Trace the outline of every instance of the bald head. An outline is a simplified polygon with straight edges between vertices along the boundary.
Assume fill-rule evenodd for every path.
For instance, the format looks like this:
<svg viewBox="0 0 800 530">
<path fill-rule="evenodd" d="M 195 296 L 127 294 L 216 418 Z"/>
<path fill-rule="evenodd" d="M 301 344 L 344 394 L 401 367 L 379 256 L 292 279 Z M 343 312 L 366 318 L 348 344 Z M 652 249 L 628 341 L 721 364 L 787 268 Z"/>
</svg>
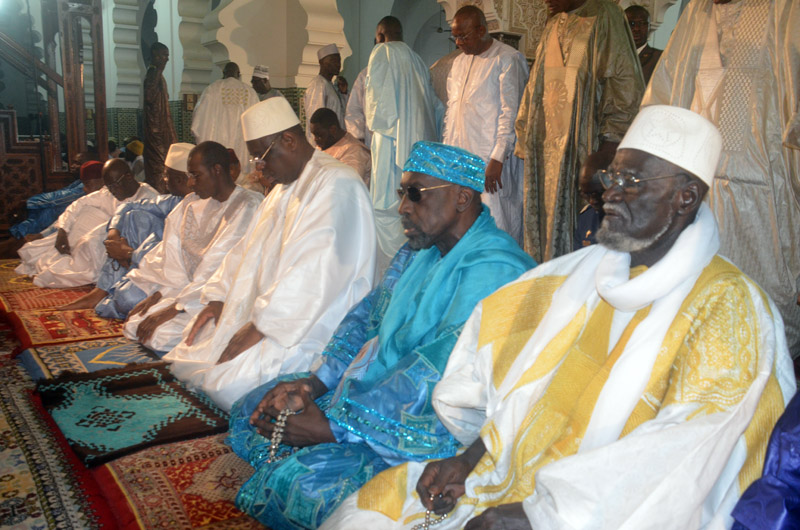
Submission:
<svg viewBox="0 0 800 530">
<path fill-rule="evenodd" d="M 106 187 L 118 201 L 124 200 L 134 195 L 139 187 L 139 183 L 135 179 L 130 167 L 123 159 L 116 158 L 108 160 L 104 165 L 102 173 L 104 182 Z"/>
<path fill-rule="evenodd" d="M 477 7 L 472 5 L 467 5 L 459 9 L 456 13 L 451 24 L 451 34 L 458 48 L 468 55 L 477 55 L 482 53 L 490 47 L 493 39 L 489 34 L 487 22 L 483 11 Z"/>
<path fill-rule="evenodd" d="M 376 29 L 376 43 L 399 41 L 403 41 L 403 31 L 401 22 L 395 16 L 387 16 L 382 19 L 379 22 Z"/>
<path fill-rule="evenodd" d="M 230 78 L 234 78 L 238 79 L 240 76 L 240 70 L 238 65 L 234 62 L 230 62 L 225 65 L 223 72 L 223 79 Z"/>
</svg>

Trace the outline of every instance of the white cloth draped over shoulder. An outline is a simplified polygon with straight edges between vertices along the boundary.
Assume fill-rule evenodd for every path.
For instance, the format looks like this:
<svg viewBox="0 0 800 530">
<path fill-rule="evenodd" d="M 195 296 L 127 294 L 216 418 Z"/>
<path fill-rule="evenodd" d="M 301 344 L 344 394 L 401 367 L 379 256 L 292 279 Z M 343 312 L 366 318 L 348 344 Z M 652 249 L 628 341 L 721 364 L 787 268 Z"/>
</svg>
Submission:
<svg viewBox="0 0 800 530">
<path fill-rule="evenodd" d="M 357 139 L 362 141 L 368 148 L 371 144 L 371 133 L 367 127 L 364 107 L 365 91 L 365 87 L 367 68 L 364 68 L 358 75 L 353 84 L 346 108 L 345 117 L 345 122 L 346 130 Z"/>
<path fill-rule="evenodd" d="M 340 99 L 338 90 L 323 76 L 318 74 L 309 84 L 304 95 L 305 121 L 305 129 L 306 137 L 312 146 L 316 146 L 313 136 L 310 129 L 310 119 L 314 112 L 320 108 L 328 108 L 335 112 L 339 121 L 340 127 L 344 127 L 345 121 L 345 110 Z"/>
<path fill-rule="evenodd" d="M 19 274 L 34 276 L 34 284 L 40 287 L 71 287 L 95 283 L 106 258 L 106 251 L 103 243 L 107 235 L 107 225 L 119 204 L 157 197 L 159 193 L 146 183 L 142 183 L 134 195 L 122 201 L 118 201 L 105 187 L 76 200 L 61 214 L 53 226 L 64 230 L 67 234 L 70 247 L 70 254 L 60 254 L 55 248 L 57 232 L 38 240 L 26 244 L 18 251 L 22 262 L 15 270 Z"/>
<path fill-rule="evenodd" d="M 719 128 L 723 138 L 723 149 L 709 196 L 709 202 L 720 226 L 721 251 L 763 287 L 781 309 L 792 355 L 800 355 L 800 308 L 796 303 L 800 289 L 800 146 L 782 140 L 800 137 L 800 33 L 800 4 L 791 0 L 746 0 L 717 5 L 710 0 L 693 0 L 682 14 L 655 70 L 641 105 L 668 104 L 690 109 L 706 117 Z"/>
<path fill-rule="evenodd" d="M 356 170 L 368 189 L 370 185 L 371 167 L 371 158 L 369 150 L 361 141 L 357 139 L 351 134 L 348 131 L 340 140 L 325 150 L 325 152 Z"/>
<path fill-rule="evenodd" d="M 241 114 L 253 105 L 259 102 L 259 96 L 252 87 L 233 77 L 216 81 L 207 87 L 201 95 L 193 114 L 191 129 L 198 143 L 205 141 L 214 141 L 234 150 L 241 164 L 241 171 L 246 174 L 252 170 L 249 163 L 250 156 L 245 143 L 240 122 Z"/>
<path fill-rule="evenodd" d="M 190 347 L 183 341 L 165 357 L 177 377 L 209 395 L 220 406 L 228 411 L 234 401 L 256 387 L 280 374 L 306 370 L 321 351 L 350 307 L 371 289 L 375 262 L 375 232 L 372 210 L 364 184 L 353 169 L 316 149 L 298 179 L 289 185 L 278 185 L 262 203 L 244 236 L 230 251 L 202 291 L 201 302 L 222 301 L 224 306 L 219 322 L 206 324 Z M 233 335 L 250 321 L 265 336 L 260 342 L 230 361 L 217 365 L 217 361 Z M 191 327 L 191 322 L 184 332 L 184 340 Z"/>
<path fill-rule="evenodd" d="M 146 317 L 175 304 L 182 311 L 171 320 L 158 327 L 145 345 L 157 351 L 168 351 L 179 344 L 186 324 L 204 307 L 200 300 L 202 289 L 229 251 L 243 237 L 264 196 L 237 186 L 225 202 L 220 202 L 212 198 L 202 199 L 193 193 L 184 198 L 166 219 L 163 240 L 145 256 L 138 268 L 128 273 L 127 278 L 147 295 L 160 291 L 162 299 L 146 312 L 135 315 L 127 320 L 124 327 L 124 335 L 131 340 L 137 340 L 138 326 Z"/>
<path fill-rule="evenodd" d="M 459 441 L 468 445 L 480 436 L 488 452 L 467 479 L 465 498 L 437 528 L 458 529 L 489 506 L 520 501 L 533 528 L 723 528 L 732 524 L 729 514 L 749 480 L 759 476 L 769 430 L 794 392 L 795 382 L 778 309 L 752 281 L 716 253 L 719 243 L 714 217 L 705 205 L 663 260 L 630 279 L 629 256 L 596 245 L 542 264 L 481 302 L 466 324 L 432 400 L 440 418 Z M 368 483 L 328 520 L 322 529 L 356 527 L 368 521 L 371 529 L 405 528 L 425 515 L 414 489 L 425 463 L 395 469 L 395 475 Z M 589 376 L 590 385 L 572 390 L 592 399 L 557 409 L 567 398 L 549 392 L 569 362 L 570 375 L 581 374 L 581 355 L 588 359 L 593 352 L 580 349 L 582 335 L 605 331 L 608 342 L 609 371 Z M 523 309 L 539 320 L 528 336 L 522 322 L 514 323 L 514 314 L 528 302 L 542 305 Z M 399 499 L 376 500 L 380 484 L 407 484 Z M 608 327 L 591 328 L 597 310 Z M 545 432 L 553 424 L 567 425 L 553 433 Z M 739 324 L 739 334 L 732 333 L 730 323 Z"/>
<path fill-rule="evenodd" d="M 372 176 L 370 192 L 375 213 L 379 252 L 379 275 L 387 267 L 397 250 L 406 242 L 398 211 L 399 201 L 396 191 L 399 186 L 403 167 L 414 144 L 421 140 L 438 141 L 443 107 L 433 91 L 429 70 L 422 60 L 409 46 L 402 42 L 386 42 L 375 46 L 370 56 L 367 71 L 364 106 L 367 126 L 372 133 L 371 147 L 372 165 Z"/>
<path fill-rule="evenodd" d="M 492 159 L 504 164 L 501 176 L 502 189 L 494 193 L 482 193 L 482 199 L 489 207 L 498 227 L 510 234 L 518 243 L 522 244 L 523 218 L 523 161 L 514 155 L 516 134 L 514 126 L 519 106 L 528 78 L 529 71 L 525 57 L 517 50 L 494 39 L 486 51 L 477 55 L 461 54 L 454 59 L 447 81 L 447 106 L 444 123 L 443 142 L 465 149 L 480 157 L 487 163 Z"/>
</svg>

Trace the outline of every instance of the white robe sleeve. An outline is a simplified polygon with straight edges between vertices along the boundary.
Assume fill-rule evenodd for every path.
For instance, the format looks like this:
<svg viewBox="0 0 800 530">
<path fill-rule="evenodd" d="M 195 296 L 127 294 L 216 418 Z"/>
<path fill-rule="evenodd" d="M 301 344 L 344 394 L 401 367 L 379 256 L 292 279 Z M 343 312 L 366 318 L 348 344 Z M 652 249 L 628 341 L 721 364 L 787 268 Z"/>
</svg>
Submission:
<svg viewBox="0 0 800 530">
<path fill-rule="evenodd" d="M 297 222 L 283 239 L 275 283 L 255 300 L 251 321 L 261 333 L 288 349 L 308 334 L 309 330 L 341 296 L 343 288 L 359 277 L 361 265 L 365 260 L 356 257 L 374 252 L 374 222 L 372 218 L 372 210 L 361 179 L 339 179 L 335 185 L 322 186 L 315 190 L 313 198 L 304 208 L 304 212 L 297 217 Z"/>
<path fill-rule="evenodd" d="M 491 158 L 500 162 L 504 162 L 509 154 L 513 151 L 516 139 L 516 134 L 514 125 L 522 96 L 528 76 L 528 69 L 524 57 L 520 54 L 516 54 L 513 59 L 504 64 L 499 76 L 500 88 L 499 96 L 500 100 L 500 111 L 497 122 L 497 129 L 494 147 L 491 154 Z"/>
<path fill-rule="evenodd" d="M 203 289 L 229 252 L 238 242 L 242 240 L 250 222 L 260 203 L 257 199 L 246 197 L 230 218 L 224 220 L 195 270 L 191 281 L 186 284 L 175 298 L 178 308 L 189 312 L 197 311 L 202 307 L 201 298 Z M 254 197 L 254 193 L 242 192 Z"/>
</svg>

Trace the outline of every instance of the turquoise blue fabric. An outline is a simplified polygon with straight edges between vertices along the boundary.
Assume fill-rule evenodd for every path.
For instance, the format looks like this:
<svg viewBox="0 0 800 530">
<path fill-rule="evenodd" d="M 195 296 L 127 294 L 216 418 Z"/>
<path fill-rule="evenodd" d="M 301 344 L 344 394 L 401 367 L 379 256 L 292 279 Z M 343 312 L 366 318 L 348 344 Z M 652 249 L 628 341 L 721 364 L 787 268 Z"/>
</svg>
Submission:
<svg viewBox="0 0 800 530">
<path fill-rule="evenodd" d="M 85 194 L 82 181 L 78 180 L 61 189 L 42 193 L 30 197 L 26 202 L 27 219 L 10 227 L 10 234 L 18 239 L 30 234 L 40 233 L 54 222 L 58 217 L 73 202 Z"/>
<path fill-rule="evenodd" d="M 481 158 L 461 148 L 440 143 L 427 141 L 418 141 L 414 145 L 408 159 L 403 167 L 403 171 L 423 173 L 452 183 L 471 188 L 479 192 L 483 192 L 485 185 L 485 163 Z"/>
<path fill-rule="evenodd" d="M 124 277 L 131 270 L 137 268 L 142 258 L 161 241 L 166 217 L 184 197 L 173 195 L 161 195 L 153 199 L 145 199 L 122 204 L 109 222 L 108 229 L 117 229 L 130 246 L 135 249 L 131 258 L 131 266 L 127 268 L 108 257 L 101 269 L 97 283 L 97 287 L 107 292 L 107 296 L 96 305 L 95 309 L 98 315 L 107 318 L 125 319 L 132 308 L 147 295 Z"/>
<path fill-rule="evenodd" d="M 479 301 L 536 264 L 508 235 L 497 228 L 486 207 L 457 245 L 443 258 L 436 247 L 419 251 L 414 258 L 406 245 L 399 251 L 380 285 L 351 310 L 334 334 L 313 373 L 331 390 L 317 401 L 339 443 L 311 446 L 291 454 L 291 448 L 280 447 L 289 457 L 276 463 L 265 463 L 270 443 L 250 426 L 249 417 L 265 393 L 279 381 L 310 375 L 295 374 L 273 381 L 250 392 L 232 407 L 230 433 L 226 442 L 255 468 L 255 473 L 239 492 L 236 505 L 275 530 L 318 527 L 343 499 L 383 469 L 402 462 L 452 456 L 459 445 L 439 421 L 430 401 L 434 386 L 438 382 L 465 321 Z"/>
</svg>

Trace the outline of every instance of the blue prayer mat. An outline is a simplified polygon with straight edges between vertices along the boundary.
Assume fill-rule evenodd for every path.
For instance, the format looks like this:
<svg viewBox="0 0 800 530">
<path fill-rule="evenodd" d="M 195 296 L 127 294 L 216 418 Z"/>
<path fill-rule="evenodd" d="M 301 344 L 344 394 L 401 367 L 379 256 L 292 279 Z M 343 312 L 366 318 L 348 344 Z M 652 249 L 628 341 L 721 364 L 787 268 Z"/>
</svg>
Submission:
<svg viewBox="0 0 800 530">
<path fill-rule="evenodd" d="M 115 368 L 121 368 L 134 363 L 151 363 L 160 360 L 157 356 L 141 345 L 121 337 L 120 338 L 104 339 L 29 348 L 23 351 L 19 357 L 26 370 L 33 380 L 51 379 L 67 372 L 86 373 Z"/>
<path fill-rule="evenodd" d="M 86 465 L 94 466 L 148 447 L 224 432 L 228 426 L 227 415 L 204 395 L 191 392 L 169 372 L 167 362 L 145 365 L 135 365 L 120 369 L 80 374 L 67 373 L 51 381 L 41 382 L 37 388 L 44 408 L 49 412 L 76 454 Z"/>
</svg>

